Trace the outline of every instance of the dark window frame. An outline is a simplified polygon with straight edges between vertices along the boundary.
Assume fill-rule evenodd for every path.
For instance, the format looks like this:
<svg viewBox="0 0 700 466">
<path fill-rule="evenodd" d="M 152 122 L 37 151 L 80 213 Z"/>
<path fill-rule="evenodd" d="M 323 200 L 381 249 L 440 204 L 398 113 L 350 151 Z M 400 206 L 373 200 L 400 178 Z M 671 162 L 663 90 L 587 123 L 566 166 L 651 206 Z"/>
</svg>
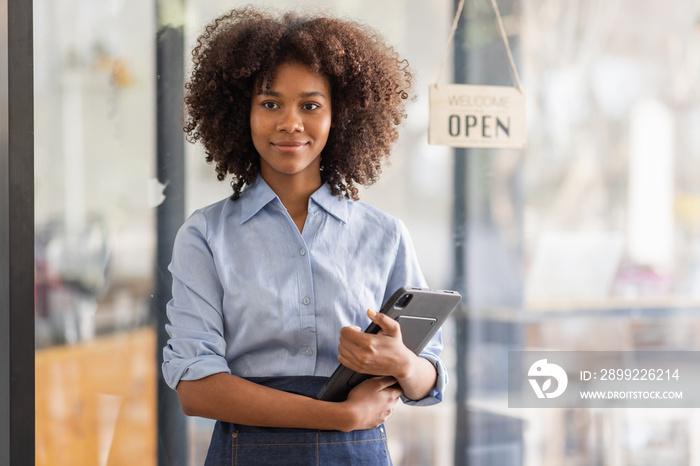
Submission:
<svg viewBox="0 0 700 466">
<path fill-rule="evenodd" d="M 35 452 L 34 271 L 34 202 L 33 79 L 33 5 L 31 0 L 0 0 L 0 464 L 35 464 Z"/>
</svg>

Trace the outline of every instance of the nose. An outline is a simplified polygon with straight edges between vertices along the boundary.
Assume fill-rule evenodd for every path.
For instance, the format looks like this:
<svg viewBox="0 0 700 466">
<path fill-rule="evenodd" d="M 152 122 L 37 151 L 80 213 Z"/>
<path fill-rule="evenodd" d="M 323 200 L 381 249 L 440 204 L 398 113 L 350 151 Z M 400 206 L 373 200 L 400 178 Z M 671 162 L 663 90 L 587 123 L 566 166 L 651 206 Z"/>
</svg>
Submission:
<svg viewBox="0 0 700 466">
<path fill-rule="evenodd" d="M 281 116 L 277 123 L 277 131 L 281 131 L 290 133 L 297 132 L 304 132 L 304 127 L 303 122 L 301 118 L 296 109 L 291 109 L 284 112 Z"/>
</svg>

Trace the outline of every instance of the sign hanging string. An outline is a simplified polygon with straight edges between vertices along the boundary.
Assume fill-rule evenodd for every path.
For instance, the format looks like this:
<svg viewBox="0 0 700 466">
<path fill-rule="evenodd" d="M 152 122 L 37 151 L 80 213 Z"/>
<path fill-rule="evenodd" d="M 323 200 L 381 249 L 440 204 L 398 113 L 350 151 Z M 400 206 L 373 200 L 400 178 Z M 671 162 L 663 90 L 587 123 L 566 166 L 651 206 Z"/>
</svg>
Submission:
<svg viewBox="0 0 700 466">
<path fill-rule="evenodd" d="M 461 13 L 465 2 L 465 0 L 461 0 L 459 4 L 454 17 L 452 26 L 447 45 L 443 54 L 443 57 L 439 68 L 437 77 L 436 81 L 436 85 L 439 83 L 445 63 L 446 63 L 450 48 L 453 40 Z"/>
<path fill-rule="evenodd" d="M 505 46 L 510 66 L 518 91 L 522 93 L 522 88 L 519 77 L 512 54 L 508 39 L 496 0 L 490 0 L 496 16 L 500 32 Z M 466 0 L 461 0 L 456 11 L 448 41 L 437 76 L 436 85 L 439 83 L 449 52 L 452 43 L 465 1 Z"/>
</svg>

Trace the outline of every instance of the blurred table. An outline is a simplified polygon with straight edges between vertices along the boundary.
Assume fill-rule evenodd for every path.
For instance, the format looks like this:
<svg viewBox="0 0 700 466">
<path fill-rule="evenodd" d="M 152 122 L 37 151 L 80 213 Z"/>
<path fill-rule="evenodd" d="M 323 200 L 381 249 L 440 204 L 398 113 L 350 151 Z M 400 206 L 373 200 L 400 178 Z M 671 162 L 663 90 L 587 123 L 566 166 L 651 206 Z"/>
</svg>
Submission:
<svg viewBox="0 0 700 466">
<path fill-rule="evenodd" d="M 58 466 L 62 465 L 83 466 L 156 465 L 156 338 L 153 328 L 143 328 L 98 338 L 91 341 L 36 350 L 36 465 Z"/>
</svg>

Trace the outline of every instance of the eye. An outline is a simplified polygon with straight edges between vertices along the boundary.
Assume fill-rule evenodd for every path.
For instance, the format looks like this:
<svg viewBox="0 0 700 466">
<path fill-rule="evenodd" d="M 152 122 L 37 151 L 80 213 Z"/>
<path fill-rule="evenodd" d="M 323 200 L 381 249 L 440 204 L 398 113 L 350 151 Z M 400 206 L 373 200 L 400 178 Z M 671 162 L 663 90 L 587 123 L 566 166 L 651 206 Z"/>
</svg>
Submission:
<svg viewBox="0 0 700 466">
<path fill-rule="evenodd" d="M 302 107 L 304 110 L 311 111 L 315 110 L 320 107 L 320 105 L 316 103 L 305 103 Z"/>
<path fill-rule="evenodd" d="M 280 107 L 277 104 L 277 103 L 270 101 L 266 101 L 262 103 L 262 106 L 267 109 L 276 109 Z"/>
</svg>

